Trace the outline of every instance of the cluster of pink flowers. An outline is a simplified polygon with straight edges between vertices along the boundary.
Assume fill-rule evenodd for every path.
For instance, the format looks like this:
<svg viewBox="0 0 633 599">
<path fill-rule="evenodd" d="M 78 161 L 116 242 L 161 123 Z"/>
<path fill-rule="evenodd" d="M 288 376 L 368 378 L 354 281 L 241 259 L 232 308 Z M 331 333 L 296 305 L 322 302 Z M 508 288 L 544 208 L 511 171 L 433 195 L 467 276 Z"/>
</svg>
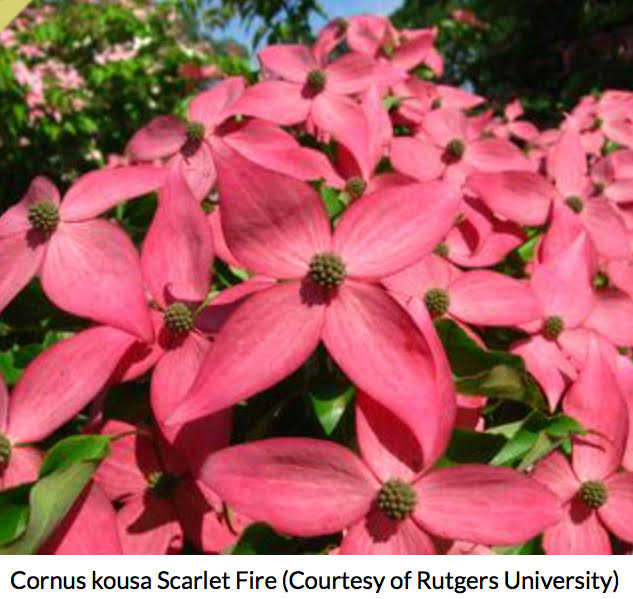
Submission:
<svg viewBox="0 0 633 599">
<path fill-rule="evenodd" d="M 56 59 L 48 59 L 30 66 L 20 60 L 13 63 L 12 70 L 16 81 L 26 89 L 26 103 L 29 109 L 30 122 L 34 123 L 49 114 L 57 121 L 61 121 L 63 115 L 59 109 L 50 107 L 46 94 L 47 90 L 52 87 L 65 91 L 80 91 L 85 84 L 83 77 L 72 65 L 64 63 Z M 35 57 L 42 57 L 41 51 L 37 47 L 29 45 L 20 47 L 20 51 L 24 56 Z M 74 97 L 71 104 L 74 110 L 81 110 L 85 105 L 85 100 L 79 97 Z"/>
<path fill-rule="evenodd" d="M 398 31 L 385 18 L 360 16 L 327 24 L 313 46 L 273 45 L 260 52 L 262 79 L 249 87 L 241 77 L 226 78 L 192 99 L 186 119 L 159 115 L 133 136 L 125 151 L 131 164 L 93 171 L 78 179 L 63 198 L 49 179 L 36 177 L 24 197 L 0 218 L 0 311 L 37 275 L 47 298 L 61 309 L 94 322 L 89 328 L 50 347 L 31 362 L 10 395 L 0 391 L 0 485 L 5 488 L 36 479 L 41 454 L 32 447 L 93 403 L 91 430 L 120 435 L 70 520 L 45 549 L 55 551 L 162 553 L 179 551 L 186 539 L 204 552 L 222 552 L 250 522 L 264 521 L 286 535 L 317 536 L 343 532 L 339 553 L 427 553 L 475 551 L 522 543 L 542 533 L 547 553 L 611 553 L 611 538 L 633 544 L 633 93 L 614 91 L 584 98 L 556 129 L 543 131 L 523 118 L 519 101 L 510 102 L 501 116 L 486 108 L 486 98 L 410 74 L 422 64 L 441 77 L 443 65 L 432 29 Z M 438 467 L 457 423 L 483 431 L 485 398 L 458 396 L 447 357 L 432 322 L 440 317 L 453 320 L 482 348 L 484 329 L 503 326 L 524 332 L 509 350 L 522 357 L 547 398 L 551 412 L 563 411 L 588 431 L 573 437 L 569 453 L 556 449 L 529 471 L 480 464 Z M 283 437 L 230 445 L 233 407 L 281 381 L 304 364 L 320 343 L 354 385 L 357 452 L 329 440 Z M 152 427 L 103 420 L 98 400 L 107 386 L 151 374 Z M 101 216 L 114 206 L 156 190 L 159 204 L 139 252 L 119 225 Z M 513 250 L 524 247 L 529 235 L 535 245 L 525 273 L 512 277 L 495 269 Z M 242 283 L 215 293 L 211 269 L 216 258 L 248 275 Z M 335 188 L 340 210 L 329 212 L 317 189 Z M 315 138 L 310 147 L 298 143 L 307 135 Z"/>
</svg>

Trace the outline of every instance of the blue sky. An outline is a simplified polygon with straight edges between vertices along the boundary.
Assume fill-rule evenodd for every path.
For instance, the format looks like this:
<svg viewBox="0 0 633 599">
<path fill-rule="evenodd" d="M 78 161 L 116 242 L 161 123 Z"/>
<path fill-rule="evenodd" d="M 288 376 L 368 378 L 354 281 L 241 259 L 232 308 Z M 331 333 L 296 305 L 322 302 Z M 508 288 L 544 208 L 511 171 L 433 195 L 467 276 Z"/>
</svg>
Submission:
<svg viewBox="0 0 633 599">
<path fill-rule="evenodd" d="M 320 0 L 321 5 L 330 18 L 370 13 L 384 15 L 388 15 L 401 5 L 403 0 Z M 232 21 L 223 33 L 248 46 L 252 35 L 242 27 L 237 21 Z M 326 22 L 320 18 L 313 19 L 313 26 L 316 30 Z"/>
</svg>

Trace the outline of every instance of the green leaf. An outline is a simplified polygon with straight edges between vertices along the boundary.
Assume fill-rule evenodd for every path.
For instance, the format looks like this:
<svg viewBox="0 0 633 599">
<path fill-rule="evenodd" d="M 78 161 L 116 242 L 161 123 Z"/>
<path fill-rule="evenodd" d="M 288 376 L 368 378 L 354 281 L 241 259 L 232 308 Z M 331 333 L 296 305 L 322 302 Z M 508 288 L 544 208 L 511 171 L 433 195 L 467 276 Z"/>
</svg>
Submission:
<svg viewBox="0 0 633 599">
<path fill-rule="evenodd" d="M 479 395 L 520 401 L 525 396 L 525 389 L 521 371 L 503 364 L 494 367 L 490 370 L 470 377 L 458 377 L 455 382 L 458 393 L 470 395 Z"/>
<path fill-rule="evenodd" d="M 35 554 L 42 545 L 61 523 L 68 513 L 79 495 L 90 480 L 100 462 L 78 461 L 71 464 L 67 467 L 56 470 L 34 484 L 31 490 L 29 501 L 29 516 L 28 523 L 24 532 L 16 541 L 7 546 L 0 548 L 0 555 L 16 555 Z"/>
<path fill-rule="evenodd" d="M 524 371 L 523 360 L 519 357 L 506 352 L 498 351 L 489 351 L 481 347 L 457 325 L 454 321 L 446 319 L 435 320 L 435 327 L 447 354 L 453 373 L 459 377 L 472 376 L 490 370 L 496 366 L 503 364 Z"/>
<path fill-rule="evenodd" d="M 542 546 L 540 537 L 537 536 L 523 544 L 515 546 L 493 547 L 493 553 L 500 555 L 543 555 L 544 553 Z"/>
<path fill-rule="evenodd" d="M 579 423 L 571 417 L 561 413 L 562 414 L 557 414 L 550 419 L 546 429 L 548 434 L 556 437 L 561 436 L 567 436 L 573 434 L 583 435 L 587 434 L 587 430 Z"/>
<path fill-rule="evenodd" d="M 15 384 L 19 379 L 22 372 L 21 368 L 16 367 L 12 350 L 8 350 L 0 353 L 0 373 L 2 373 L 4 381 L 9 385 Z"/>
<path fill-rule="evenodd" d="M 0 547 L 8 544 L 12 542 L 22 534 L 26 528 L 28 521 L 28 501 L 31 485 L 27 484 L 4 491 L 0 495 Z"/>
<path fill-rule="evenodd" d="M 326 208 L 331 219 L 337 218 L 345 209 L 345 204 L 341 199 L 341 195 L 339 191 L 326 185 L 321 185 L 320 190 L 320 194 L 322 199 L 325 204 Z"/>
<path fill-rule="evenodd" d="M 530 467 L 538 461 L 546 456 L 557 448 L 562 442 L 561 438 L 557 441 L 552 441 L 545 431 L 542 431 L 537 437 L 535 442 L 523 458 L 518 467 L 520 470 L 524 470 Z"/>
<path fill-rule="evenodd" d="M 108 455 L 109 451 L 109 443 L 112 437 L 101 435 L 77 435 L 63 439 L 54 445 L 47 453 L 40 469 L 40 478 L 45 476 L 56 470 L 64 468 L 76 462 L 83 461 L 100 461 Z"/>
<path fill-rule="evenodd" d="M 518 468 L 525 469 L 532 465 L 555 449 L 564 445 L 571 435 L 587 433 L 582 426 L 572 418 L 563 414 L 548 416 L 538 412 L 534 412 L 525 419 L 490 429 L 486 432 L 505 435 L 508 440 L 490 462 L 493 466 L 514 466 L 518 464 Z"/>
<path fill-rule="evenodd" d="M 355 387 L 349 386 L 343 392 L 330 397 L 319 396 L 315 393 L 309 394 L 313 409 L 324 431 L 328 436 L 332 434 L 338 425 L 348 405 L 355 395 Z"/>
<path fill-rule="evenodd" d="M 445 455 L 445 464 L 456 463 L 488 463 L 496 455 L 506 442 L 506 438 L 502 435 L 485 433 L 468 430 L 455 429 Z"/>
<path fill-rule="evenodd" d="M 510 440 L 508 440 L 489 463 L 494 466 L 510 466 L 527 454 L 538 439 L 539 433 L 522 427 Z"/>
<path fill-rule="evenodd" d="M 296 548 L 296 541 L 288 537 L 282 536 L 267 525 L 263 523 L 255 523 L 244 530 L 240 538 L 228 553 L 234 555 L 290 554 L 294 552 Z"/>
</svg>

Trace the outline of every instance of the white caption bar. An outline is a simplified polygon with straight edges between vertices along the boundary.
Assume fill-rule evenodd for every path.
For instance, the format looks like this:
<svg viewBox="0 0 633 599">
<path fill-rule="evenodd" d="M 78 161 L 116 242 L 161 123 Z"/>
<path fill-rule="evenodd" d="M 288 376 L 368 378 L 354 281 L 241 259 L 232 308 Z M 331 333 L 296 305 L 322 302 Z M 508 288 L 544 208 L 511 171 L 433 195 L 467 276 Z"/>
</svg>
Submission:
<svg viewBox="0 0 633 599">
<path fill-rule="evenodd" d="M 503 598 L 520 596 L 585 597 L 614 596 L 633 599 L 633 561 L 631 556 L 404 556 L 97 556 L 66 557 L 44 556 L 17 556 L 0 558 L 0 597 L 7 599 L 45 597 L 55 594 L 65 597 L 136 596 L 149 597 L 280 597 L 284 596 L 357 597 L 390 597 L 470 596 Z"/>
</svg>

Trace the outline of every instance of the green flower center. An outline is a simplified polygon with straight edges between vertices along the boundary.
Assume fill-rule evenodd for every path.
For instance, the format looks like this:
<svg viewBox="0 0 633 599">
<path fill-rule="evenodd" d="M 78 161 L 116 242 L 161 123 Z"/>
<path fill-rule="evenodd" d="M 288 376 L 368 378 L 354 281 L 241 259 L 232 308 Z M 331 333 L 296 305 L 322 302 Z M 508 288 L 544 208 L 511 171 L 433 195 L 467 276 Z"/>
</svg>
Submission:
<svg viewBox="0 0 633 599">
<path fill-rule="evenodd" d="M 366 183 L 362 178 L 358 177 L 353 177 L 348 179 L 345 186 L 345 190 L 351 199 L 357 199 L 362 196 L 365 191 L 366 187 Z"/>
<path fill-rule="evenodd" d="M 6 465 L 9 461 L 11 454 L 12 450 L 12 446 L 10 440 L 4 435 L 0 434 L 0 468 Z"/>
<path fill-rule="evenodd" d="M 596 130 L 600 128 L 601 128 L 604 123 L 603 119 L 599 117 L 596 117 L 593 122 L 591 128 L 592 130 Z"/>
<path fill-rule="evenodd" d="M 449 252 L 449 246 L 445 242 L 441 242 L 434 248 L 433 252 L 437 255 L 444 258 L 448 256 Z"/>
<path fill-rule="evenodd" d="M 199 122 L 189 122 L 187 125 L 186 132 L 188 141 L 197 143 L 201 142 L 204 138 L 205 134 L 205 128 L 203 124 Z"/>
<path fill-rule="evenodd" d="M 52 201 L 44 200 L 33 204 L 29 207 L 28 214 L 28 218 L 29 222 L 34 229 L 46 234 L 50 234 L 56 230 L 60 220 L 59 209 Z"/>
<path fill-rule="evenodd" d="M 392 43 L 386 43 L 381 46 L 381 49 L 384 55 L 388 58 L 393 58 L 396 48 L 394 44 Z"/>
<path fill-rule="evenodd" d="M 149 474 L 147 478 L 148 487 L 155 496 L 162 498 L 168 498 L 172 496 L 178 485 L 179 481 L 177 477 L 159 470 L 157 470 Z"/>
<path fill-rule="evenodd" d="M 378 508 L 388 517 L 394 520 L 403 520 L 410 516 L 414 510 L 417 503 L 417 495 L 413 486 L 399 479 L 391 479 L 383 484 L 379 492 L 377 499 Z"/>
<path fill-rule="evenodd" d="M 543 336 L 549 340 L 553 340 L 557 339 L 562 332 L 564 328 L 564 322 L 561 316 L 552 316 L 547 318 L 544 324 L 543 331 Z"/>
<path fill-rule="evenodd" d="M 322 92 L 325 87 L 327 79 L 326 73 L 320 69 L 312 69 L 308 74 L 306 79 L 306 83 L 310 91 L 315 94 Z"/>
<path fill-rule="evenodd" d="M 461 139 L 453 139 L 447 144 L 446 149 L 447 154 L 451 157 L 456 161 L 460 160 L 463 156 L 466 148 L 464 143 Z"/>
<path fill-rule="evenodd" d="M 608 274 L 603 271 L 598 271 L 594 276 L 592 280 L 592 284 L 595 289 L 600 290 L 605 289 L 609 287 L 610 282 Z"/>
<path fill-rule="evenodd" d="M 450 306 L 450 299 L 448 294 L 444 289 L 434 288 L 427 291 L 424 297 L 425 304 L 431 316 L 435 318 L 444 315 Z"/>
<path fill-rule="evenodd" d="M 189 332 L 194 328 L 194 317 L 192 311 L 184 303 L 178 302 L 174 302 L 167 307 L 164 312 L 164 324 L 170 331 L 177 334 L 181 334 Z"/>
<path fill-rule="evenodd" d="M 580 213 L 584 207 L 584 203 L 580 197 L 576 196 L 571 196 L 565 199 L 566 204 L 574 213 Z"/>
<path fill-rule="evenodd" d="M 310 262 L 308 274 L 309 278 L 322 288 L 331 290 L 339 287 L 343 281 L 346 275 L 346 266 L 338 255 L 330 252 L 325 252 L 314 255 Z"/>
<path fill-rule="evenodd" d="M 578 494 L 579 498 L 591 509 L 597 509 L 605 505 L 608 499 L 608 492 L 606 486 L 602 481 L 592 480 L 583 483 Z"/>
</svg>

